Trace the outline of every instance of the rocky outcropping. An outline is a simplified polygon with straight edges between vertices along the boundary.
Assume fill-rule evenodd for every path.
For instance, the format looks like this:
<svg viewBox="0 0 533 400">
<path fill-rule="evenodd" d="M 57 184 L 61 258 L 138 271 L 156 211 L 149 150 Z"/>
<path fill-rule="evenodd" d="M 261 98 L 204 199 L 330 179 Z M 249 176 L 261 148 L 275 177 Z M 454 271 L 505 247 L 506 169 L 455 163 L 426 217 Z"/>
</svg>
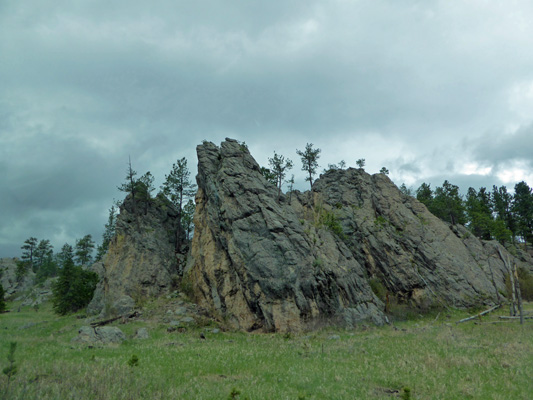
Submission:
<svg viewBox="0 0 533 400">
<path fill-rule="evenodd" d="M 96 314 L 104 311 L 111 314 L 129 312 L 135 301 L 143 297 L 156 296 L 168 290 L 177 282 L 177 278 L 180 274 L 180 256 L 175 252 L 178 228 L 178 214 L 174 207 L 163 195 L 159 194 L 155 199 L 137 198 L 128 195 L 120 208 L 120 213 L 117 218 L 116 233 L 110 244 L 109 249 L 102 262 L 94 265 L 93 269 L 100 275 L 101 279 L 96 289 L 93 299 L 88 308 L 89 314 Z"/>
<path fill-rule="evenodd" d="M 30 268 L 20 282 L 16 277 L 17 265 L 17 258 L 2 258 L 0 261 L 0 283 L 3 287 L 5 292 L 5 297 L 8 298 L 16 294 L 25 292 L 32 288 L 35 278 L 35 274 Z"/>
<path fill-rule="evenodd" d="M 380 280 L 388 292 L 411 304 L 421 306 L 446 306 L 467 307 L 485 302 L 495 302 L 505 291 L 505 275 L 508 271 L 504 261 L 516 262 L 520 265 L 525 264 L 511 255 L 497 241 L 480 241 L 463 226 L 451 226 L 431 214 L 425 206 L 412 197 L 402 194 L 389 178 L 383 174 L 369 175 L 361 169 L 330 170 L 316 181 L 311 196 L 304 194 L 297 195 L 293 205 L 301 216 L 308 216 L 319 212 L 329 214 L 338 227 L 342 239 L 358 262 L 365 267 L 369 277 Z"/>
<path fill-rule="evenodd" d="M 378 324 L 387 320 L 382 311 L 386 307 L 370 290 L 369 280 L 378 285 L 400 301 L 421 307 L 442 306 L 466 307 L 486 302 L 496 302 L 505 292 L 504 278 L 507 271 L 504 261 L 523 263 L 514 258 L 498 243 L 478 240 L 462 226 L 450 226 L 434 216 L 416 199 L 403 195 L 385 174 L 369 175 L 361 169 L 331 170 L 315 182 L 312 192 L 298 193 L 278 199 L 276 189 L 263 178 L 258 165 L 244 146 L 228 138 L 220 147 L 208 142 L 198 146 L 198 188 L 192 256 L 184 277 L 184 285 L 199 305 L 241 329 L 276 331 L 298 330 L 313 322 L 334 320 L 349 325 L 368 320 Z"/>
<path fill-rule="evenodd" d="M 259 166 L 249 153 L 246 147 L 233 140 L 227 139 L 220 148 L 206 141 L 198 147 L 198 192 L 196 197 L 195 232 L 192 245 L 192 260 L 184 275 L 185 285 L 189 285 L 192 296 L 199 305 L 223 318 L 238 328 L 248 330 L 261 329 L 269 331 L 300 330 L 307 324 L 334 319 L 349 325 L 364 321 L 380 324 L 386 320 L 382 312 L 383 304 L 373 293 L 367 281 L 365 271 L 344 242 L 327 230 L 308 223 L 285 201 L 278 202 L 276 189 L 263 178 Z"/>
</svg>

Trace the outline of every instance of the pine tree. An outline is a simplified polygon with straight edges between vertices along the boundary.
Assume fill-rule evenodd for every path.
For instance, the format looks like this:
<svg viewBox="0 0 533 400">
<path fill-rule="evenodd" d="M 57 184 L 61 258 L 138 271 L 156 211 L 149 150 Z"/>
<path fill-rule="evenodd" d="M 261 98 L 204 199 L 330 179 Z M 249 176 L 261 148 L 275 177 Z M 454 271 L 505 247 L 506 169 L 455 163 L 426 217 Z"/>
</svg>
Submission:
<svg viewBox="0 0 533 400">
<path fill-rule="evenodd" d="M 464 224 L 466 221 L 465 212 L 462 198 L 459 194 L 459 190 L 458 186 L 452 184 L 446 180 L 445 180 L 442 187 L 436 187 L 434 196 L 430 210 L 433 214 L 445 221 L 449 222 L 453 225 L 458 224 Z"/>
<path fill-rule="evenodd" d="M 420 187 L 416 190 L 416 196 L 417 200 L 424 204 L 428 209 L 429 211 L 432 206 L 433 200 L 433 192 L 430 186 L 430 184 L 424 183 L 422 183 Z"/>
<path fill-rule="evenodd" d="M 291 203 L 292 199 L 292 195 L 295 181 L 294 177 L 294 173 L 289 180 L 287 182 L 289 185 L 288 194 L 289 192 L 289 206 Z"/>
<path fill-rule="evenodd" d="M 512 210 L 513 204 L 513 197 L 507 190 L 506 186 L 502 186 L 498 188 L 495 184 L 492 191 L 492 208 L 496 215 L 496 221 L 502 221 L 506 229 L 510 232 L 511 238 L 510 240 L 514 242 L 514 240 L 517 231 L 516 220 L 515 216 Z"/>
<path fill-rule="evenodd" d="M 414 194 L 412 189 L 407 187 L 405 183 L 402 183 L 399 189 L 402 193 L 403 194 L 407 196 L 414 197 Z"/>
<path fill-rule="evenodd" d="M 313 181 L 313 177 L 316 173 L 318 166 L 318 159 L 320 156 L 321 148 L 313 149 L 313 143 L 307 143 L 304 151 L 296 150 L 297 155 L 299 155 L 301 159 L 302 163 L 302 171 L 307 172 L 309 176 L 305 178 L 307 182 L 308 180 L 312 191 Z"/>
<path fill-rule="evenodd" d="M 51 245 L 49 240 L 42 239 L 39 243 L 34 251 L 34 261 L 33 266 L 34 272 L 38 273 L 43 266 L 47 260 L 51 259 L 53 255 L 53 246 Z"/>
<path fill-rule="evenodd" d="M 517 220 L 517 231 L 527 245 L 528 242 L 533 242 L 533 191 L 523 180 L 515 185 L 515 193 L 513 197 L 513 211 Z"/>
<path fill-rule="evenodd" d="M 485 240 L 490 240 L 492 237 L 492 232 L 494 228 L 494 222 L 492 214 L 490 194 L 483 186 L 477 193 L 474 188 L 470 187 L 468 190 L 465 206 L 469 222 L 468 226 L 475 236 Z"/>
<path fill-rule="evenodd" d="M 76 241 L 75 254 L 78 264 L 83 265 L 89 265 L 92 261 L 92 253 L 94 249 L 95 245 L 91 235 L 89 234 L 80 239 Z"/>
<path fill-rule="evenodd" d="M 164 194 L 175 206 L 178 210 L 179 214 L 178 228 L 176 232 L 176 250 L 178 253 L 181 249 L 181 239 L 183 230 L 182 221 L 181 221 L 183 214 L 183 205 L 185 201 L 195 195 L 196 191 L 196 185 L 194 185 L 190 179 L 190 171 L 188 170 L 186 158 L 180 158 L 173 166 L 170 174 L 165 176 L 165 182 L 161 188 Z"/>
<path fill-rule="evenodd" d="M 34 257 L 34 253 L 37 246 L 38 240 L 38 239 L 34 237 L 31 237 L 26 240 L 21 248 L 23 252 L 21 257 L 24 262 L 26 262 L 33 268 Z"/>
<path fill-rule="evenodd" d="M 63 268 L 69 263 L 75 264 L 74 263 L 74 251 L 73 247 L 69 244 L 65 243 L 62 247 L 61 251 L 58 253 L 57 258 L 60 267 Z"/>
<path fill-rule="evenodd" d="M 277 183 L 276 176 L 270 169 L 265 167 L 261 167 L 261 173 L 266 180 L 274 185 L 278 184 Z"/>
<path fill-rule="evenodd" d="M 97 253 L 94 261 L 100 261 L 107 252 L 109 248 L 110 243 L 115 234 L 116 218 L 117 217 L 116 212 L 116 208 L 114 203 L 109 210 L 108 220 L 104 228 L 104 232 L 102 236 L 102 242 L 97 248 Z"/>
<path fill-rule="evenodd" d="M 274 156 L 271 158 L 269 158 L 269 163 L 272 172 L 276 179 L 276 185 L 278 189 L 278 195 L 277 197 L 279 202 L 281 194 L 281 188 L 285 180 L 286 175 L 287 171 L 293 167 L 293 164 L 291 160 L 285 157 L 274 152 Z"/>
<path fill-rule="evenodd" d="M 151 194 L 155 189 L 154 185 L 153 184 L 155 179 L 153 175 L 152 175 L 150 171 L 148 171 L 138 179 L 136 184 L 137 186 L 137 193 L 141 194 L 143 196 L 144 200 L 147 200 L 151 198 Z"/>
<path fill-rule="evenodd" d="M 127 174 L 124 183 L 117 188 L 121 191 L 128 193 L 132 195 L 133 199 L 135 199 L 135 197 L 137 186 L 137 181 L 135 177 L 138 173 L 132 169 L 131 158 L 129 158 L 128 165 Z"/>
<path fill-rule="evenodd" d="M 183 215 L 181 219 L 182 224 L 184 231 L 186 235 L 186 240 L 190 242 L 190 235 L 194 229 L 194 224 L 193 224 L 195 209 L 196 207 L 194 202 L 190 199 L 184 207 L 183 210 Z"/>
<path fill-rule="evenodd" d="M 72 287 L 75 277 L 75 267 L 72 258 L 66 258 L 61 269 L 57 280 L 52 287 L 52 302 L 54 310 L 57 314 L 66 315 L 71 309 L 74 299 L 74 293 Z"/>
</svg>

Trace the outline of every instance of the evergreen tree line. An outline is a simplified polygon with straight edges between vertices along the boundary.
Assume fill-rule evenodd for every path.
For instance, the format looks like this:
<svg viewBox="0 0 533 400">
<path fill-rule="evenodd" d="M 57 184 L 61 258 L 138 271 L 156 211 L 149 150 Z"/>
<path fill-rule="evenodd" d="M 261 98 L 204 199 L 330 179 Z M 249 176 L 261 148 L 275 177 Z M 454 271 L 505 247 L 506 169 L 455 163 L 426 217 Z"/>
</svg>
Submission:
<svg viewBox="0 0 533 400">
<path fill-rule="evenodd" d="M 441 219 L 451 224 L 462 224 L 468 227 L 475 236 L 485 240 L 495 239 L 504 244 L 520 242 L 526 244 L 533 243 L 533 190 L 523 181 L 516 184 L 514 188 L 514 193 L 510 193 L 506 186 L 493 186 L 492 191 L 483 186 L 479 190 L 469 187 L 466 196 L 461 195 L 458 187 L 445 180 L 442 186 L 432 189 L 430 184 L 422 183 L 415 193 L 404 185 L 399 188 L 404 194 L 414 196 L 421 202 L 427 206 L 428 210 Z"/>
<path fill-rule="evenodd" d="M 404 194 L 416 197 L 420 201 L 436 216 L 451 224 L 462 224 L 467 226 L 475 236 L 485 240 L 495 239 L 503 243 L 514 243 L 518 241 L 527 244 L 533 244 L 533 190 L 523 181 L 515 185 L 513 195 L 509 192 L 505 186 L 493 186 L 492 191 L 482 186 L 477 192 L 472 186 L 468 190 L 466 197 L 461 195 L 458 187 L 445 180 L 442 186 L 432 189 L 430 184 L 422 183 L 415 193 L 404 184 L 399 188 Z M 270 168 L 262 167 L 261 171 L 265 179 L 277 187 L 279 202 L 282 184 L 288 183 L 290 193 L 294 183 L 294 174 L 289 181 L 285 179 L 288 172 L 293 166 L 293 162 L 289 159 L 274 152 L 274 156 L 268 159 Z M 301 169 L 307 174 L 306 179 L 312 189 L 318 166 L 318 160 L 322 151 L 318 148 L 314 148 L 312 143 L 307 143 L 304 150 L 296 150 L 296 154 L 301 158 L 302 165 Z M 327 170 L 343 169 L 347 166 L 344 160 L 337 164 L 329 164 Z M 356 161 L 357 168 L 363 169 L 366 163 L 365 159 L 361 158 Z M 390 171 L 384 167 L 378 172 L 388 175 Z"/>
<path fill-rule="evenodd" d="M 75 248 L 67 243 L 62 247 L 61 252 L 54 254 L 53 247 L 48 239 L 39 240 L 34 237 L 27 238 L 21 247 L 22 251 L 21 258 L 17 263 L 16 277 L 19 282 L 24 278 L 31 269 L 36 275 L 36 283 L 41 283 L 48 278 L 57 276 L 63 266 L 66 255 L 71 254 L 72 260 L 80 266 L 87 266 L 93 263 L 93 258 L 92 254 L 95 246 L 92 236 L 89 234 L 76 241 Z"/>
<path fill-rule="evenodd" d="M 84 268 L 92 263 L 95 244 L 90 233 L 77 241 L 74 247 L 65 242 L 60 252 L 54 254 L 53 247 L 47 239 L 39 240 L 34 237 L 28 238 L 21 247 L 22 251 L 21 260 L 17 262 L 16 280 L 21 281 L 31 269 L 36 275 L 36 283 L 41 283 L 48 278 L 58 277 L 52 286 L 52 303 L 55 312 L 62 315 L 84 308 L 91 300 L 97 283 L 99 279 L 97 274 Z"/>
</svg>

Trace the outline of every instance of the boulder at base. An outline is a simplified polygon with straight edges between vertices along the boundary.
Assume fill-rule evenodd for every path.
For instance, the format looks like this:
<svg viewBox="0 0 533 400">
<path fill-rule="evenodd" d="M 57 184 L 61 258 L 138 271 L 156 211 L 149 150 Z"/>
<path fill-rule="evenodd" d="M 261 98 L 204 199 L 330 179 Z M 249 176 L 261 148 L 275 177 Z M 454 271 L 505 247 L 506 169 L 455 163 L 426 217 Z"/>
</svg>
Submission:
<svg viewBox="0 0 533 400">
<path fill-rule="evenodd" d="M 120 343 L 126 339 L 125 335 L 119 328 L 110 326 L 98 327 L 94 328 L 89 326 L 84 326 L 79 329 L 78 336 L 71 340 L 75 342 L 93 344 L 102 343 L 100 344 Z"/>
</svg>

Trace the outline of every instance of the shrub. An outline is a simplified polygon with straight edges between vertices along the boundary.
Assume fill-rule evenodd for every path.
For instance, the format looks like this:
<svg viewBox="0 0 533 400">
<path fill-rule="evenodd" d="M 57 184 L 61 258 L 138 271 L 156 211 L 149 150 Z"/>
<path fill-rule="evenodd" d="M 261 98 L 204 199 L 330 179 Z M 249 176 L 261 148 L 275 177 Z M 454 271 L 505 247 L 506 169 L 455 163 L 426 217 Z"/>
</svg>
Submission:
<svg viewBox="0 0 533 400">
<path fill-rule="evenodd" d="M 378 278 L 371 278 L 369 281 L 370 286 L 373 292 L 381 301 L 385 302 L 386 300 L 386 295 L 387 291 L 383 284 L 382 283 Z"/>
<path fill-rule="evenodd" d="M 139 365 L 139 360 L 138 356 L 134 354 L 134 355 L 130 356 L 132 357 L 127 361 L 127 363 L 130 367 L 134 367 Z"/>
<path fill-rule="evenodd" d="M 411 398 L 411 389 L 407 387 L 404 387 L 402 390 L 401 399 L 404 400 L 410 400 Z"/>
<path fill-rule="evenodd" d="M 239 399 L 240 397 L 241 392 L 238 389 L 234 388 L 233 387 L 229 395 L 228 396 L 228 400 Z"/>
<path fill-rule="evenodd" d="M 324 227 L 340 238 L 345 240 L 345 236 L 343 231 L 342 226 L 338 218 L 335 213 L 322 208 L 322 206 L 317 206 L 314 211 L 315 213 L 315 227 L 317 228 Z"/>
<path fill-rule="evenodd" d="M 380 229 L 390 224 L 390 223 L 386 218 L 381 215 L 378 215 L 374 221 L 374 224 Z"/>
</svg>

